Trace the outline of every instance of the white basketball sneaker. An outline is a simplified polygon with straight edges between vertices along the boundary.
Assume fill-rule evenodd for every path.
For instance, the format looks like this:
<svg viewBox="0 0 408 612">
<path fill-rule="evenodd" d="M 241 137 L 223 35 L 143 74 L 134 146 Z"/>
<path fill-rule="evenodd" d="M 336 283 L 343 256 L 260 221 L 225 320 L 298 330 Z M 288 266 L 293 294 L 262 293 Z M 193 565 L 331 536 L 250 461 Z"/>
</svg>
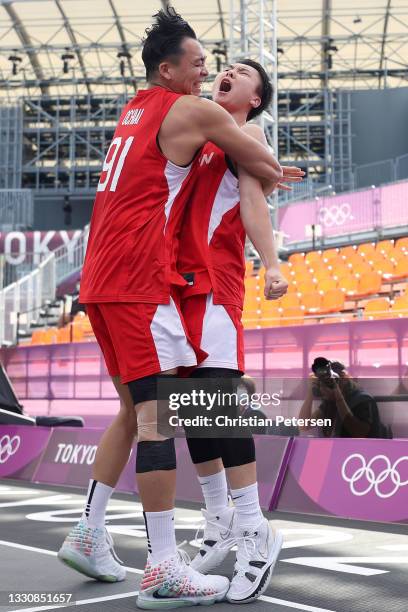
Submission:
<svg viewBox="0 0 408 612">
<path fill-rule="evenodd" d="M 126 572 L 115 552 L 113 546 L 113 541 L 111 536 L 105 527 L 101 528 L 88 526 L 86 522 L 81 519 L 77 525 L 73 528 L 65 539 L 59 551 L 57 556 L 63 563 L 89 577 L 106 582 L 116 582 L 124 580 L 126 576 Z"/>
<path fill-rule="evenodd" d="M 196 605 L 210 605 L 224 599 L 229 587 L 229 581 L 226 577 L 210 575 L 206 576 L 196 571 L 189 564 L 190 560 L 186 551 L 180 550 L 175 554 L 169 557 L 160 563 L 153 566 L 148 558 L 137 599 L 137 607 L 144 609 L 168 609 Z"/>
<path fill-rule="evenodd" d="M 260 597 L 268 587 L 273 570 L 283 543 L 283 536 L 279 531 L 273 530 L 266 518 L 254 529 L 241 529 L 236 533 L 237 549 L 237 556 L 230 588 L 226 597 L 230 603 L 244 604 L 255 600 Z"/>
<path fill-rule="evenodd" d="M 205 520 L 203 527 L 204 531 L 200 550 L 191 562 L 191 567 L 200 572 L 205 574 L 219 566 L 223 562 L 229 551 L 235 544 L 233 533 L 233 527 L 235 512 L 234 507 L 228 507 L 216 515 L 211 515 L 203 508 L 202 513 Z"/>
</svg>

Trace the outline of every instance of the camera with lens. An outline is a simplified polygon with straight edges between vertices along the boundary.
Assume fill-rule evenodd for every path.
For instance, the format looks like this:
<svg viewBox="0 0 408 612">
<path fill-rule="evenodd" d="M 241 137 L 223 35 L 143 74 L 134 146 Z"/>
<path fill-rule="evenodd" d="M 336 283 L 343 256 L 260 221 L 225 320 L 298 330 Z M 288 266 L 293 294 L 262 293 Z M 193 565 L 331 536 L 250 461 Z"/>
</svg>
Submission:
<svg viewBox="0 0 408 612">
<path fill-rule="evenodd" d="M 332 362 L 323 357 L 317 357 L 314 361 L 311 367 L 312 370 L 315 375 L 320 383 L 331 389 L 335 388 L 336 381 L 334 380 L 339 378 L 339 374 L 334 370 Z"/>
</svg>

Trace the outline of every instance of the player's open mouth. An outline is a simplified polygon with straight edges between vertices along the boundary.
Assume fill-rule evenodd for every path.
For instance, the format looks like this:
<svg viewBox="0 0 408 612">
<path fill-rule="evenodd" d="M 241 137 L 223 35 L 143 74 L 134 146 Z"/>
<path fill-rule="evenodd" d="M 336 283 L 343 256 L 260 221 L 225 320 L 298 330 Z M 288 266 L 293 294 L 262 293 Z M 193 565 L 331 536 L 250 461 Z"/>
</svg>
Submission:
<svg viewBox="0 0 408 612">
<path fill-rule="evenodd" d="M 219 91 L 225 93 L 229 92 L 231 89 L 231 83 L 229 79 L 225 78 L 221 81 Z"/>
</svg>

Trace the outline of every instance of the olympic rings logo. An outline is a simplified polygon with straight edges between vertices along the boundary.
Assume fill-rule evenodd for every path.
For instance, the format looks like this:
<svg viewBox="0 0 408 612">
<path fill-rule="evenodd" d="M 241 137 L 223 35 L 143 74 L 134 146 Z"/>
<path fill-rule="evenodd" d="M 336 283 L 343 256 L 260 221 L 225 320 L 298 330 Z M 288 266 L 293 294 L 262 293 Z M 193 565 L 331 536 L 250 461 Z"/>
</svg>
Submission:
<svg viewBox="0 0 408 612">
<path fill-rule="evenodd" d="M 386 455 L 378 455 L 374 457 L 367 463 L 363 455 L 357 453 L 348 457 L 344 462 L 342 466 L 342 478 L 349 483 L 351 492 L 356 496 L 365 496 L 373 489 L 378 497 L 382 499 L 390 498 L 402 487 L 408 485 L 408 479 L 403 481 L 398 468 L 404 461 L 408 461 L 408 456 L 400 457 L 391 467 L 391 461 Z M 360 466 L 351 474 L 347 474 L 347 466 L 354 460 L 358 460 Z M 381 485 L 390 478 L 394 487 L 388 492 L 382 492 Z M 361 490 L 357 490 L 356 485 L 360 481 L 363 483 L 368 482 L 367 486 Z M 374 464 L 378 467 L 374 470 Z"/>
<path fill-rule="evenodd" d="M 327 227 L 338 226 L 342 225 L 349 219 L 353 219 L 352 214 L 351 207 L 349 203 L 344 203 L 340 205 L 333 205 L 330 207 L 322 207 L 319 211 L 319 219 L 322 224 Z"/>
<path fill-rule="evenodd" d="M 20 446 L 21 441 L 20 436 L 16 435 L 12 438 L 7 434 L 0 438 L 0 464 L 5 463 L 10 457 L 16 453 Z"/>
</svg>

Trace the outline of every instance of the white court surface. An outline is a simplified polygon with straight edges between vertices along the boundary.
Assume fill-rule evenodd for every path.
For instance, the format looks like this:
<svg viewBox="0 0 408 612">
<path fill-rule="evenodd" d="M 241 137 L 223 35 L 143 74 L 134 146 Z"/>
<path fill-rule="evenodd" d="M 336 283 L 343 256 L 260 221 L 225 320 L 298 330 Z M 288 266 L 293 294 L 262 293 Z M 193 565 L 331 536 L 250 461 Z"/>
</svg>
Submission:
<svg viewBox="0 0 408 612">
<path fill-rule="evenodd" d="M 56 553 L 68 530 L 81 516 L 85 491 L 73 488 L 25 484 L 9 480 L 0 480 L 0 611 L 27 611 L 59 609 L 51 602 L 42 605 L 33 603 L 19 604 L 13 603 L 14 594 L 21 593 L 71 594 L 69 610 L 98 611 L 136 610 L 135 599 L 143 570 L 146 552 L 145 531 L 141 506 L 137 498 L 127 494 L 115 494 L 108 507 L 108 527 L 114 538 L 116 551 L 127 568 L 127 580 L 117 584 L 99 583 L 77 573 L 58 562 Z M 284 532 L 285 543 L 270 584 L 264 596 L 256 603 L 247 604 L 245 610 L 287 612 L 295 610 L 313 612 L 408 612 L 408 527 L 310 517 L 270 513 L 268 517 Z M 197 543 L 195 539 L 201 516 L 198 506 L 193 504 L 178 504 L 176 515 L 177 542 L 186 541 L 184 547 L 191 556 L 195 554 Z M 232 550 L 227 559 L 217 572 L 229 576 L 232 572 L 234 554 Z M 221 603 L 213 607 L 214 612 L 227 611 L 231 604 Z"/>
</svg>

